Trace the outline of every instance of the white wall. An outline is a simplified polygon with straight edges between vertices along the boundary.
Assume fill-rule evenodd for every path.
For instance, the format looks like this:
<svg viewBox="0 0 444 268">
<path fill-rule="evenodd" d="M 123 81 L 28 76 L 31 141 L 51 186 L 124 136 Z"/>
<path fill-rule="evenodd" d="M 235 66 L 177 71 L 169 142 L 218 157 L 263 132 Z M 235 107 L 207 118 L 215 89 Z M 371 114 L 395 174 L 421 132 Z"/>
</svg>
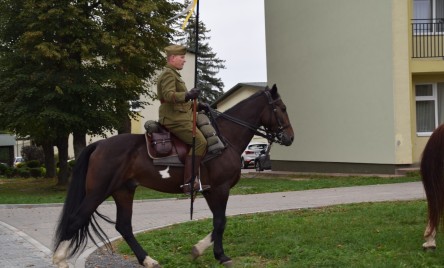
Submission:
<svg viewBox="0 0 444 268">
<path fill-rule="evenodd" d="M 283 99 L 287 105 L 295 134 L 295 143 L 290 147 L 276 146 L 272 151 L 274 160 L 391 164 L 395 162 L 394 103 L 392 57 L 392 0 L 337 0 L 333 1 L 319 0 L 265 0 L 267 60 L 267 75 L 269 84 L 276 83 Z"/>
</svg>

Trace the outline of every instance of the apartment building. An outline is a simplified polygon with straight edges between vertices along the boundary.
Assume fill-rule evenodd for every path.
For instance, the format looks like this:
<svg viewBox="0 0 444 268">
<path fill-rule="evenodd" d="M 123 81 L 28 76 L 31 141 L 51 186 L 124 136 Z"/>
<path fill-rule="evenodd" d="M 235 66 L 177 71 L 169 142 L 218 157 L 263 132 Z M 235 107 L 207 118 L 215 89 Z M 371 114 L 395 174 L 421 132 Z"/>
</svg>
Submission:
<svg viewBox="0 0 444 268">
<path fill-rule="evenodd" d="M 395 173 L 398 168 L 415 166 L 419 163 L 422 151 L 432 131 L 444 121 L 444 0 L 278 0 L 265 0 L 266 45 L 267 49 L 267 77 L 269 85 L 276 83 L 287 106 L 295 133 L 295 143 L 290 147 L 274 146 L 273 151 L 273 169 L 295 171 L 378 173 Z"/>
</svg>

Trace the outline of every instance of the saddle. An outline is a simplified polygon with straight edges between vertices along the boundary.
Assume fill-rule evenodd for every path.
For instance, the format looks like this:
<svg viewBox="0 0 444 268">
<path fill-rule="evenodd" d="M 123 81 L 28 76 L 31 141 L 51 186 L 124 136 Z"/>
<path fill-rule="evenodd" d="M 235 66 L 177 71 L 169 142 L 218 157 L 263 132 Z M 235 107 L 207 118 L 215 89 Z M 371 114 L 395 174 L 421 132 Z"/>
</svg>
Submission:
<svg viewBox="0 0 444 268">
<path fill-rule="evenodd" d="M 182 166 L 185 161 L 186 156 L 190 150 L 190 146 L 178 138 L 172 133 L 171 133 L 163 126 L 156 122 L 158 128 L 156 132 L 149 133 L 148 130 L 146 134 L 145 133 L 147 148 L 149 157 L 153 159 L 154 164 L 162 165 L 177 166 Z"/>
<path fill-rule="evenodd" d="M 191 148 L 191 146 L 182 141 L 157 121 L 150 120 L 145 123 L 146 134 L 145 134 L 148 153 L 149 157 L 153 159 L 153 164 L 156 165 L 179 166 L 183 166 L 185 161 L 186 156 Z M 202 113 L 197 114 L 197 126 L 201 131 L 207 140 L 207 152 L 204 157 L 203 162 L 207 161 L 221 154 L 221 151 L 225 148 L 225 144 L 220 139 L 217 134 L 208 117 Z"/>
</svg>

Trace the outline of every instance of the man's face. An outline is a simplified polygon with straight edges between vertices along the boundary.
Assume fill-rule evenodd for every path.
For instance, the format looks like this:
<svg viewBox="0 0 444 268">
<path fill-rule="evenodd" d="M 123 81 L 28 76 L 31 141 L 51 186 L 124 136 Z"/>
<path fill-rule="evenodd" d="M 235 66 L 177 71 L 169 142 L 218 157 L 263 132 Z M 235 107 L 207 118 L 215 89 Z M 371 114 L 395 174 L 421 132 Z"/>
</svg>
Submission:
<svg viewBox="0 0 444 268">
<path fill-rule="evenodd" d="M 169 63 L 173 66 L 178 70 L 182 70 L 184 65 L 186 61 L 185 59 L 185 55 L 171 55 L 169 59 Z"/>
</svg>

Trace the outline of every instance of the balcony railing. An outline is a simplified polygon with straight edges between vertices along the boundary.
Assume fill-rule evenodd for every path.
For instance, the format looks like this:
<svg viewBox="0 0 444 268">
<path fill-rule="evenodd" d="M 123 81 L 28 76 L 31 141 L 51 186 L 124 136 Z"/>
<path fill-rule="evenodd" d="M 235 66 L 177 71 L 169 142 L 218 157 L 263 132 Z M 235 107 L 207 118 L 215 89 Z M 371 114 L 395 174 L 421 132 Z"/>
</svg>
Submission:
<svg viewBox="0 0 444 268">
<path fill-rule="evenodd" d="M 431 20 L 412 20 L 412 58 L 427 58 L 444 57 L 444 19 L 435 19 Z"/>
</svg>

